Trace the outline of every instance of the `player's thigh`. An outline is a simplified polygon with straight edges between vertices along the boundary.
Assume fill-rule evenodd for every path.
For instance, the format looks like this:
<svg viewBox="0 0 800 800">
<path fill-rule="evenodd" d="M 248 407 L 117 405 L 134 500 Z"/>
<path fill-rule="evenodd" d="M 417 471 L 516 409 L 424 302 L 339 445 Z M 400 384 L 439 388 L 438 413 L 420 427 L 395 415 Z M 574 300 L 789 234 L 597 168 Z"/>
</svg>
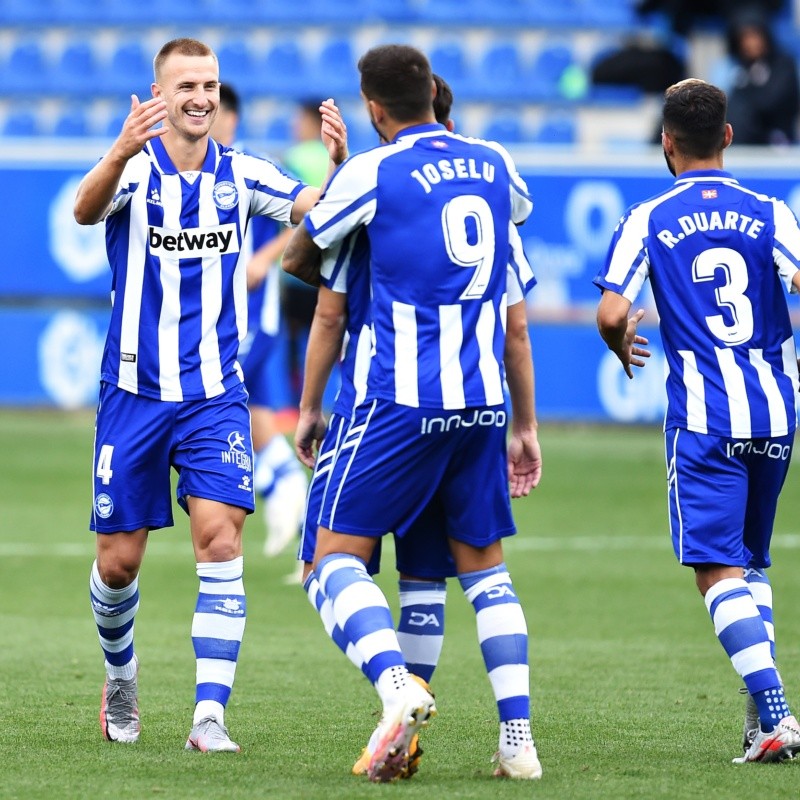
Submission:
<svg viewBox="0 0 800 800">
<path fill-rule="evenodd" d="M 745 566 L 748 560 L 743 539 L 743 530 L 748 492 L 748 471 L 741 459 L 731 456 L 729 449 L 731 439 L 679 429 L 670 429 L 665 434 L 665 451 L 666 455 L 671 535 L 676 556 L 682 564 L 717 564 L 729 566 Z"/>
<path fill-rule="evenodd" d="M 741 456 L 746 462 L 748 467 L 749 486 L 744 529 L 744 543 L 750 555 L 749 564 L 761 568 L 769 567 L 771 563 L 769 551 L 779 496 L 786 478 L 792 454 L 794 434 L 767 439 L 749 440 L 749 450 Z"/>
<path fill-rule="evenodd" d="M 170 490 L 170 450 L 175 410 L 175 404 L 136 395 L 104 382 L 101 386 L 96 422 L 93 462 L 93 510 L 90 528 L 99 533 L 108 533 L 165 527 L 173 524 Z"/>
<path fill-rule="evenodd" d="M 431 579 L 454 577 L 456 573 L 455 563 L 450 550 L 446 533 L 446 520 L 441 496 L 435 495 L 421 513 L 406 526 L 402 526 L 395 536 L 396 566 L 399 573 L 412 577 Z"/>
<path fill-rule="evenodd" d="M 355 410 L 346 434 L 337 452 L 329 485 L 324 497 L 320 521 L 325 527 L 337 532 L 374 537 L 400 529 L 403 523 L 416 517 L 428 503 L 440 481 L 453 448 L 453 440 L 450 436 L 440 440 L 420 434 L 422 420 L 427 412 L 423 409 L 405 407 L 381 399 L 358 406 Z"/>
<path fill-rule="evenodd" d="M 176 423 L 175 442 L 172 459 L 179 474 L 177 497 L 182 507 L 187 510 L 186 498 L 190 496 L 214 501 L 242 508 L 251 513 L 254 508 L 252 477 L 253 456 L 247 395 L 242 384 L 238 385 L 213 398 L 181 403 Z"/>
<path fill-rule="evenodd" d="M 447 534 L 454 539 L 476 547 L 482 548 L 516 532 L 511 509 L 508 481 L 506 441 L 506 415 L 503 409 L 487 408 L 463 413 L 473 425 L 460 429 L 462 440 L 444 475 L 441 490 L 443 499 Z"/>
</svg>

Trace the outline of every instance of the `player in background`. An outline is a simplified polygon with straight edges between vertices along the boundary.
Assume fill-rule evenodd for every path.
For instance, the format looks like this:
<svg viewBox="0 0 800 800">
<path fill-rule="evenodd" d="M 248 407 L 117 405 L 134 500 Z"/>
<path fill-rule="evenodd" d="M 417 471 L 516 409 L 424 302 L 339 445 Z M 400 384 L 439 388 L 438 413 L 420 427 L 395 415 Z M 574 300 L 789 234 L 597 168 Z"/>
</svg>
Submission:
<svg viewBox="0 0 800 800">
<path fill-rule="evenodd" d="M 96 532 L 97 555 L 90 574 L 90 599 L 107 668 L 100 713 L 102 735 L 110 741 L 136 742 L 140 733 L 134 623 L 139 604 L 138 576 L 150 530 L 171 526 L 170 466 L 178 471 L 177 498 L 188 515 L 200 586 L 191 632 L 196 658 L 196 706 L 186 749 L 238 752 L 225 727 L 224 712 L 231 690 L 246 617 L 241 534 L 246 514 L 253 512 L 251 426 L 237 349 L 246 332 L 246 274 L 239 254 L 251 215 L 269 215 L 287 224 L 298 222 L 319 197 L 319 191 L 288 177 L 270 162 L 224 148 L 208 136 L 219 106 L 219 72 L 216 54 L 203 42 L 184 38 L 165 43 L 154 58 L 153 98 L 142 102 L 133 94 L 130 113 L 111 148 L 83 179 L 76 195 L 74 214 L 80 225 L 105 221 L 108 259 L 112 270 L 112 313 L 102 361 L 100 396 L 95 428 L 93 514 L 90 527 Z M 334 167 L 347 157 L 345 129 L 334 103 L 327 101 L 324 134 Z"/>
<path fill-rule="evenodd" d="M 255 493 L 264 500 L 264 517 L 267 533 L 263 553 L 269 557 L 279 554 L 296 538 L 303 521 L 308 481 L 305 473 L 282 432 L 278 429 L 273 409 L 280 407 L 283 394 L 283 405 L 291 404 L 288 369 L 283 386 L 275 386 L 275 371 L 271 369 L 273 359 L 280 358 L 280 350 L 285 344 L 281 331 L 280 292 L 280 270 L 275 268 L 292 232 L 271 217 L 259 216 L 252 219 L 240 253 L 247 266 L 247 284 L 249 293 L 248 334 L 240 349 L 240 358 L 248 394 L 254 455 L 253 486 Z M 220 87 L 220 102 L 218 114 L 209 134 L 220 144 L 247 152 L 246 148 L 236 145 L 241 106 L 240 98 L 232 86 L 222 83 Z"/>
<path fill-rule="evenodd" d="M 665 439 L 671 534 L 678 562 L 691 567 L 720 641 L 745 685 L 757 716 L 752 731 L 746 721 L 744 753 L 735 763 L 784 760 L 800 750 L 800 725 L 790 711 L 775 664 L 772 594 L 765 570 L 771 565 L 769 548 L 777 502 L 789 466 L 796 423 L 797 363 L 785 292 L 800 289 L 800 230 L 793 214 L 783 202 L 748 190 L 723 169 L 723 152 L 733 140 L 733 130 L 726 120 L 726 96 L 719 88 L 693 78 L 671 86 L 664 95 L 662 143 L 667 164 L 677 180 L 670 189 L 629 209 L 616 228 L 604 267 L 594 282 L 604 291 L 596 315 L 601 336 L 621 362 L 628 377 L 645 364 L 647 340 L 636 333 L 644 311 L 628 314 L 645 280 L 649 277 L 660 319 L 660 331 L 668 364 Z"/>
<path fill-rule="evenodd" d="M 526 622 L 503 561 L 501 538 L 514 533 L 509 500 L 509 478 L 514 496 L 524 496 L 538 483 L 541 467 L 533 399 L 533 372 L 526 318 L 519 337 L 516 316 L 525 317 L 524 303 L 508 308 L 510 336 L 505 336 L 510 224 L 525 221 L 532 204 L 508 154 L 499 145 L 456 137 L 435 121 L 432 105 L 434 86 L 427 58 L 413 47 L 389 45 L 372 49 L 359 62 L 362 92 L 374 128 L 389 144 L 354 156 L 336 172 L 325 194 L 294 235 L 284 256 L 284 269 L 311 278 L 320 251 L 337 247 L 355 232 L 369 237 L 372 335 L 367 373 L 355 377 L 365 387 L 337 451 L 323 502 L 314 567 L 323 594 L 331 603 L 336 624 L 346 632 L 384 706 L 368 771 L 371 780 L 391 781 L 407 769 L 411 739 L 436 711 L 432 695 L 409 677 L 385 597 L 364 568 L 385 531 L 404 537 L 410 523 L 430 502 L 441 502 L 448 540 L 462 586 L 477 611 L 479 638 L 501 717 L 498 773 L 519 778 L 538 778 L 542 773 L 530 731 Z M 321 394 L 336 357 L 343 312 L 328 314 L 318 301 L 314 324 L 321 331 L 309 348 L 296 446 L 306 454 L 325 436 Z M 504 357 L 514 416 L 511 441 L 506 458 L 506 416 L 503 393 Z"/>
</svg>

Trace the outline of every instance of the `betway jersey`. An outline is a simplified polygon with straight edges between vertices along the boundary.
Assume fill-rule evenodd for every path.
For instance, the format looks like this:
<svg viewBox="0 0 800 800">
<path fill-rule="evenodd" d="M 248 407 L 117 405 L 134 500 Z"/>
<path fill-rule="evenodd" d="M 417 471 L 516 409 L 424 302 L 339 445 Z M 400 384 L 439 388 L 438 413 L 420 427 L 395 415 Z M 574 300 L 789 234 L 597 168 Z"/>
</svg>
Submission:
<svg viewBox="0 0 800 800">
<path fill-rule="evenodd" d="M 355 406 L 362 402 L 367 393 L 367 382 L 373 342 L 370 306 L 369 261 L 370 257 L 368 237 L 363 226 L 323 253 L 320 283 L 333 291 L 347 295 L 347 324 L 340 367 L 341 384 L 332 412 L 347 419 Z M 507 270 L 507 305 L 511 306 L 522 301 L 537 282 L 524 250 L 516 225 L 509 223 L 510 248 Z"/>
<path fill-rule="evenodd" d="M 246 261 L 238 257 L 251 215 L 266 215 L 288 224 L 294 200 L 304 185 L 286 175 L 272 163 L 210 142 L 202 169 L 197 176 L 179 175 L 158 137 L 127 163 L 106 222 L 107 249 L 112 271 L 112 314 L 101 367 L 101 378 L 125 390 L 168 402 L 214 397 L 242 380 L 236 354 L 247 327 Z"/>
<path fill-rule="evenodd" d="M 798 374 L 794 344 L 783 283 L 790 292 L 792 276 L 800 269 L 800 230 L 793 214 L 783 202 L 746 189 L 726 172 L 712 170 L 684 173 L 669 190 L 628 210 L 616 229 L 605 264 L 594 283 L 634 301 L 645 279 L 649 277 L 660 318 L 660 329 L 668 365 L 666 429 L 674 427 L 735 438 L 754 438 L 784 435 L 795 430 Z"/>
<path fill-rule="evenodd" d="M 533 207 L 526 188 L 506 151 L 498 144 L 449 134 L 442 125 L 430 124 L 404 129 L 394 142 L 353 156 L 338 169 L 320 202 L 307 214 L 305 223 L 316 244 L 324 250 L 340 242 L 351 232 L 363 226 L 369 247 L 369 277 L 373 339 L 366 385 L 366 399 L 383 398 L 407 406 L 451 409 L 502 404 L 504 332 L 506 309 L 506 270 L 509 259 L 509 221 L 524 222 Z"/>
</svg>

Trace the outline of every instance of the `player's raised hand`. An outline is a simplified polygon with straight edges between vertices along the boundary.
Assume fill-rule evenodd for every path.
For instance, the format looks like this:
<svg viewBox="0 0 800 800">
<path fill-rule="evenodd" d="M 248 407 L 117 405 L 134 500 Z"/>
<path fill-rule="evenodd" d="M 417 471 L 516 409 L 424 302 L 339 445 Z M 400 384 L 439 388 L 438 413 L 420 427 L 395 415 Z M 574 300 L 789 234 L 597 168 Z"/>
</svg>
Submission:
<svg viewBox="0 0 800 800">
<path fill-rule="evenodd" d="M 321 411 L 305 411 L 301 409 L 295 433 L 295 451 L 300 461 L 306 466 L 313 469 L 316 459 L 316 454 L 325 435 L 327 426 L 325 418 Z"/>
<path fill-rule="evenodd" d="M 131 102 L 130 113 L 126 118 L 121 131 L 115 143 L 115 147 L 123 157 L 130 158 L 140 152 L 144 144 L 151 139 L 166 134 L 168 127 L 154 128 L 152 127 L 167 118 L 166 102 L 161 98 L 153 98 L 141 103 L 136 95 L 131 95 Z"/>
<path fill-rule="evenodd" d="M 512 498 L 527 496 L 539 483 L 542 471 L 542 457 L 536 429 L 530 429 L 523 431 L 513 431 L 508 446 L 508 474 L 510 494 Z"/>
<path fill-rule="evenodd" d="M 321 132 L 321 139 L 327 150 L 332 161 L 337 165 L 341 164 L 348 156 L 347 139 L 347 128 L 340 111 L 331 97 L 320 104 L 319 111 L 322 119 Z"/>
</svg>

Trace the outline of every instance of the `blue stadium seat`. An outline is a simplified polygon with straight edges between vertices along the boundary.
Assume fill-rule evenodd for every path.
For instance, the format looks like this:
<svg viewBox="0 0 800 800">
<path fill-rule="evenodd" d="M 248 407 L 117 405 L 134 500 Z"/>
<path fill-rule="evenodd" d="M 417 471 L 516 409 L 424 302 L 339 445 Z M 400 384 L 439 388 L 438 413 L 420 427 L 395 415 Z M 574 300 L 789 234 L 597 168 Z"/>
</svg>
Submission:
<svg viewBox="0 0 800 800">
<path fill-rule="evenodd" d="M 490 46 L 484 54 L 481 60 L 478 71 L 481 93 L 494 100 L 508 101 L 520 97 L 524 94 L 526 86 L 523 63 L 517 46 L 512 42 L 501 42 Z"/>
<path fill-rule="evenodd" d="M 5 94 L 25 93 L 40 94 L 46 91 L 49 74 L 49 69 L 43 45 L 37 38 L 26 38 L 20 40 L 14 45 L 2 70 L 2 89 Z"/>
<path fill-rule="evenodd" d="M 539 100 L 553 100 L 560 98 L 559 82 L 565 71 L 576 60 L 571 47 L 565 43 L 558 43 L 544 46 L 535 57 L 528 81 L 528 88 L 531 96 Z"/>
<path fill-rule="evenodd" d="M 318 96 L 325 97 L 358 96 L 360 88 L 360 79 L 351 43 L 348 38 L 335 38 L 324 43 L 316 59 L 311 82 Z"/>
<path fill-rule="evenodd" d="M 273 142 L 282 145 L 287 145 L 291 143 L 293 139 L 293 129 L 291 117 L 285 114 L 279 114 L 274 116 L 269 120 L 264 133 L 264 138 L 271 143 Z"/>
<path fill-rule="evenodd" d="M 295 39 L 287 38 L 276 40 L 268 52 L 258 75 L 258 92 L 284 97 L 300 97 L 312 91 L 308 89 L 308 83 L 310 79 L 310 68 L 304 51 Z"/>
<path fill-rule="evenodd" d="M 29 0 L 1 0 L 0 5 L 0 25 L 9 26 L 16 26 L 34 23 L 51 24 L 58 18 L 58 0 L 37 0 L 33 2 Z"/>
<path fill-rule="evenodd" d="M 135 92 L 141 101 L 150 97 L 149 88 L 153 80 L 152 65 L 152 55 L 137 38 L 120 42 L 112 54 L 103 82 L 104 88 L 111 93 L 127 95 Z"/>
<path fill-rule="evenodd" d="M 229 84 L 239 92 L 246 92 L 252 89 L 259 77 L 256 61 L 245 40 L 237 38 L 224 41 L 215 49 L 219 63 L 221 80 Z"/>
<path fill-rule="evenodd" d="M 67 44 L 61 54 L 50 77 L 51 86 L 58 92 L 72 94 L 78 93 L 85 94 L 88 88 L 95 87 L 100 79 L 101 74 L 96 54 L 94 48 L 87 40 L 81 39 Z"/>
<path fill-rule="evenodd" d="M 436 45 L 429 51 L 429 58 L 433 71 L 443 77 L 451 87 L 457 102 L 462 99 L 474 96 L 477 88 L 470 79 L 470 69 L 465 50 L 459 42 L 453 40 Z"/>
<path fill-rule="evenodd" d="M 563 114 L 554 114 L 544 119 L 535 134 L 534 141 L 539 144 L 548 144 L 571 145 L 577 143 L 577 124 L 574 116 Z"/>
<path fill-rule="evenodd" d="M 448 23 L 460 25 L 470 24 L 474 21 L 473 6 L 472 0 L 422 0 L 418 5 L 420 20 L 437 24 Z"/>
<path fill-rule="evenodd" d="M 26 137 L 37 136 L 41 134 L 41 126 L 38 117 L 34 111 L 25 109 L 11 112 L 4 122 L 2 129 L 2 135 L 14 137 Z"/>
<path fill-rule="evenodd" d="M 412 0 L 367 0 L 366 12 L 368 18 L 373 18 L 383 22 L 408 23 L 416 21 L 419 17 L 419 11 L 418 4 Z"/>
<path fill-rule="evenodd" d="M 518 114 L 511 112 L 501 112 L 489 120 L 489 121 L 482 133 L 482 138 L 493 141 L 497 141 L 505 145 L 510 145 L 519 144 L 526 141 L 526 132 Z"/>
<path fill-rule="evenodd" d="M 70 107 L 65 110 L 57 120 L 53 130 L 53 135 L 60 137 L 87 137 L 91 132 L 91 128 L 88 117 L 88 110 L 78 107 Z"/>
<path fill-rule="evenodd" d="M 110 138 L 116 138 L 120 133 L 124 123 L 129 113 L 130 105 L 121 105 L 114 110 L 109 117 L 104 129 L 103 134 Z"/>
</svg>

